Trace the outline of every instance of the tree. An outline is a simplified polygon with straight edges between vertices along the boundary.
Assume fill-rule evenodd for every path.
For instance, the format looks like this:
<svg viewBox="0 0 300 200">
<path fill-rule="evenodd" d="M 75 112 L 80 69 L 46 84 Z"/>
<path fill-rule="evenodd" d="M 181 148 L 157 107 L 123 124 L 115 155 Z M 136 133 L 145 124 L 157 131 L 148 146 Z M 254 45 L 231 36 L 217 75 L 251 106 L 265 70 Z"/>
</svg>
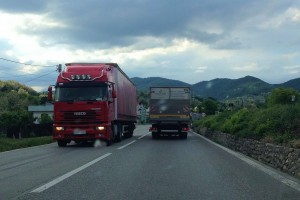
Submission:
<svg viewBox="0 0 300 200">
<path fill-rule="evenodd" d="M 7 137 L 14 138 L 19 138 L 26 137 L 27 135 L 26 130 L 25 132 L 26 127 L 31 126 L 33 123 L 33 118 L 32 114 L 26 111 L 12 111 L 8 112 L 5 112 L 0 115 L 0 129 L 1 129 L 3 133 L 7 135 Z"/>
<path fill-rule="evenodd" d="M 201 113 L 202 111 L 203 98 L 200 97 L 200 96 L 196 96 L 192 98 L 191 103 L 191 107 L 193 110 L 193 112 Z"/>
<path fill-rule="evenodd" d="M 277 88 L 273 90 L 272 91 L 269 97 L 268 98 L 268 106 L 283 105 L 291 104 L 297 102 L 300 96 L 298 91 L 294 89 L 290 88 Z M 292 102 L 292 98 L 294 98 L 294 102 Z"/>
<path fill-rule="evenodd" d="M 150 99 L 148 92 L 144 91 L 141 90 L 140 92 L 139 90 L 137 94 L 138 102 L 142 104 L 147 108 L 149 103 L 149 97 Z"/>
<path fill-rule="evenodd" d="M 218 106 L 217 102 L 210 98 L 207 98 L 204 102 L 204 108 L 205 112 L 207 115 L 211 115 L 216 114 L 214 113 L 218 110 Z"/>
<path fill-rule="evenodd" d="M 44 113 L 42 114 L 41 115 L 40 124 L 49 124 L 53 123 L 53 121 L 49 115 Z"/>
<path fill-rule="evenodd" d="M 15 81 L 0 81 L 0 133 L 7 135 L 7 137 L 16 138 L 25 137 L 29 135 L 29 132 L 33 123 L 33 119 L 32 115 L 27 111 L 28 105 L 35 105 L 39 104 L 43 96 L 39 96 L 39 94 L 35 91 L 29 87 L 21 84 Z M 45 119 L 45 121 L 49 121 L 49 119 Z"/>
</svg>

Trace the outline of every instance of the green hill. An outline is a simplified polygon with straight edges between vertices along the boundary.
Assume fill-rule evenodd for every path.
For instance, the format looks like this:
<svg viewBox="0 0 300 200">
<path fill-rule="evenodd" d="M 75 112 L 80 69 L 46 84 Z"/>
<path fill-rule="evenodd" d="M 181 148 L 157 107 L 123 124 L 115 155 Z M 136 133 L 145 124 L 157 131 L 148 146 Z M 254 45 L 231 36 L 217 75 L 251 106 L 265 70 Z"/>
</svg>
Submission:
<svg viewBox="0 0 300 200">
<path fill-rule="evenodd" d="M 140 78 L 136 77 L 131 79 L 135 84 L 139 90 L 147 91 L 152 86 L 190 86 L 192 89 L 193 95 L 197 95 L 205 98 L 208 97 L 212 97 L 216 99 L 221 100 L 228 98 L 232 98 L 246 96 L 259 96 L 271 92 L 272 89 L 279 87 L 290 87 L 296 89 L 300 91 L 300 78 L 291 80 L 281 84 L 270 84 L 263 81 L 257 78 L 250 76 L 246 76 L 246 77 L 235 79 L 220 78 L 207 81 L 202 81 L 192 85 L 181 81 L 162 78 L 158 77 Z"/>
<path fill-rule="evenodd" d="M 296 78 L 298 79 L 293 79 L 282 84 L 280 84 L 277 86 L 284 87 L 290 87 L 298 90 L 299 92 L 300 90 L 300 78 Z"/>
<path fill-rule="evenodd" d="M 199 95 L 203 97 L 212 97 L 221 100 L 221 99 L 238 97 L 248 95 L 260 95 L 264 93 L 270 92 L 274 87 L 274 86 L 263 81 L 257 78 L 249 76 L 248 76 L 238 79 L 214 79 L 210 81 L 205 81 L 197 83 L 192 86 L 192 89 L 195 95 Z"/>
<path fill-rule="evenodd" d="M 146 90 L 148 91 L 150 87 L 159 86 L 176 86 L 174 87 L 183 86 L 189 86 L 191 85 L 184 82 L 176 80 L 174 80 L 163 78 L 157 77 L 143 78 L 133 77 L 135 78 L 131 78 L 131 79 L 134 83 L 136 86 L 138 90 Z"/>
<path fill-rule="evenodd" d="M 37 92 L 31 88 L 16 81 L 8 80 L 10 81 L 1 81 L 0 79 L 0 92 L 4 92 L 17 91 L 23 90 L 24 91 L 31 95 L 35 96 L 39 95 L 38 92 Z"/>
</svg>

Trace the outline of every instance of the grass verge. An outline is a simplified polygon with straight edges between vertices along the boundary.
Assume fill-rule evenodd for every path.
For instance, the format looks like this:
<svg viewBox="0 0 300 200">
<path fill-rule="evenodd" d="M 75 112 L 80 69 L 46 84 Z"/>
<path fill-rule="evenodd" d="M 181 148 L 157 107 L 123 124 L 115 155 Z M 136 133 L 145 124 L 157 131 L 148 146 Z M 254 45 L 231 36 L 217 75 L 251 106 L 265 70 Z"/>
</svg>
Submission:
<svg viewBox="0 0 300 200">
<path fill-rule="evenodd" d="M 35 146 L 52 143 L 53 142 L 52 137 L 53 136 L 45 136 L 43 137 L 26 138 L 20 139 L 14 139 L 2 137 L 0 137 L 0 152 L 2 152 L 16 149 L 30 147 Z"/>
</svg>

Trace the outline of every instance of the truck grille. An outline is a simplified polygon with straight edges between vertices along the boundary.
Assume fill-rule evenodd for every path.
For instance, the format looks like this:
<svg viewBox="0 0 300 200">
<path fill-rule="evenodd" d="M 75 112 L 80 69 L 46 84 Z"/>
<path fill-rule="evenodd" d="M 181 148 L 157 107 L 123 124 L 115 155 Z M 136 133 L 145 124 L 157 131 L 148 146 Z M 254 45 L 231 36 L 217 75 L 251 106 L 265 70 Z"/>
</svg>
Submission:
<svg viewBox="0 0 300 200">
<path fill-rule="evenodd" d="M 66 111 L 62 112 L 59 112 L 58 123 L 65 124 L 89 124 L 98 123 L 100 122 L 99 118 L 97 121 L 97 113 L 98 115 L 100 114 L 95 112 L 97 111 Z"/>
</svg>

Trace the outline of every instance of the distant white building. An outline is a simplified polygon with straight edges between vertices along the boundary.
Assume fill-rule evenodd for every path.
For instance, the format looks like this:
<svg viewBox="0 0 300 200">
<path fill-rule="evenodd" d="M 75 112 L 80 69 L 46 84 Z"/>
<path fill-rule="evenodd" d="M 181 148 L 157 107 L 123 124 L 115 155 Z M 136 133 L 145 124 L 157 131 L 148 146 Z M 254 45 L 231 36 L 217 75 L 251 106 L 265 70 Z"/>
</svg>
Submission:
<svg viewBox="0 0 300 200">
<path fill-rule="evenodd" d="M 37 119 L 33 122 L 38 125 L 41 118 L 42 114 L 48 114 L 49 118 L 50 116 L 52 120 L 53 118 L 53 113 L 54 107 L 53 109 L 53 104 L 45 104 L 47 105 L 32 106 L 28 106 L 28 110 L 29 112 L 33 112 L 33 117 Z"/>
</svg>

